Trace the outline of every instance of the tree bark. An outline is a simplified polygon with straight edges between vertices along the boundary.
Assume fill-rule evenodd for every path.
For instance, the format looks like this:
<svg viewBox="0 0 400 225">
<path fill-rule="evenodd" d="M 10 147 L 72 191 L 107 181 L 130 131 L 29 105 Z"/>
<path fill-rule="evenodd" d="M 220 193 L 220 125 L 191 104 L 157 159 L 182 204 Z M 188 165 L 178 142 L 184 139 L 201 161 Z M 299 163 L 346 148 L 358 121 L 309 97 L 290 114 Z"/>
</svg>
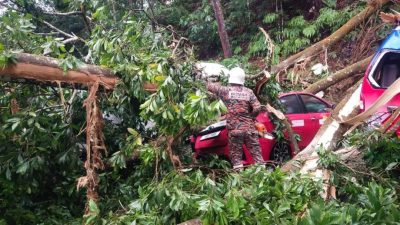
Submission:
<svg viewBox="0 0 400 225">
<path fill-rule="evenodd" d="M 318 53 L 324 49 L 329 47 L 336 43 L 361 23 L 385 4 L 391 0 L 371 0 L 365 8 L 365 9 L 353 17 L 347 22 L 337 30 L 329 36 L 307 48 L 300 52 L 293 55 L 276 65 L 271 68 L 270 72 L 276 74 L 286 69 L 291 66 L 297 62 L 314 55 Z M 257 96 L 261 88 L 265 83 L 267 79 L 264 78 L 257 82 L 255 90 L 255 93 Z M 263 71 L 254 76 L 255 77 L 259 77 L 263 76 Z M 263 69 L 266 70 L 267 68 Z"/>
<path fill-rule="evenodd" d="M 365 70 L 372 58 L 372 56 L 366 58 L 343 69 L 338 71 L 337 72 L 333 74 L 323 78 L 316 82 L 312 84 L 303 91 L 305 92 L 315 94 L 322 90 L 324 90 L 333 85 L 339 82 Z"/>
<path fill-rule="evenodd" d="M 60 68 L 60 61 L 53 58 L 28 54 L 24 53 L 16 54 L 17 63 L 11 63 L 5 67 L 0 69 L 0 79 L 7 81 L 27 82 L 44 83 L 49 83 L 55 86 L 57 82 L 61 82 L 64 85 L 69 85 L 73 86 L 80 85 L 87 87 L 93 84 L 98 83 L 106 89 L 111 90 L 113 89 L 118 81 L 118 77 L 114 76 L 111 70 L 105 69 L 98 66 L 85 64 L 76 69 L 65 72 Z"/>
<path fill-rule="evenodd" d="M 230 47 L 228 35 L 226 31 L 225 24 L 223 16 L 223 12 L 222 12 L 220 0 L 211 0 L 218 26 L 218 31 L 225 58 L 230 58 L 232 55 L 231 47 Z"/>
</svg>

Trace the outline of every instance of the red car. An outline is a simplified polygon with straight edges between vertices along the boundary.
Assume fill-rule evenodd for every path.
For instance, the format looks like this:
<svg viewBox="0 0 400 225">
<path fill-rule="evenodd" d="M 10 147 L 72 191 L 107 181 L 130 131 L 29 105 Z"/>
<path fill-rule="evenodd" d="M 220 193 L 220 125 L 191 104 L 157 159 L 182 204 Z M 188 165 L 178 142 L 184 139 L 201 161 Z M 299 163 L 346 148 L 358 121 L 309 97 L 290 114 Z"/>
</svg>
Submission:
<svg viewBox="0 0 400 225">
<path fill-rule="evenodd" d="M 333 105 L 318 97 L 310 94 L 298 92 L 293 92 L 280 95 L 279 99 L 285 109 L 285 114 L 291 122 L 294 132 L 298 134 L 301 139 L 298 143 L 300 149 L 304 149 L 311 141 L 323 123 L 325 118 L 329 116 Z M 225 126 L 227 121 L 221 121 L 209 126 L 196 135 L 191 135 L 191 144 L 196 158 L 206 155 L 215 154 L 222 156 L 229 159 L 228 135 L 228 131 Z M 259 132 L 260 136 L 259 140 L 264 160 L 273 160 L 278 162 L 282 162 L 288 160 L 294 155 L 294 151 L 288 141 L 280 141 L 273 135 L 274 125 L 270 120 L 267 113 L 260 113 L 256 118 L 256 127 Z M 253 164 L 254 162 L 249 151 L 245 145 L 243 145 L 243 164 Z"/>
<path fill-rule="evenodd" d="M 393 31 L 385 40 L 376 52 L 365 73 L 362 85 L 360 99 L 361 97 L 360 108 L 361 112 L 370 107 L 383 93 L 391 84 L 399 78 L 400 74 L 400 27 L 393 30 Z M 374 125 L 380 125 L 386 120 L 387 120 L 393 110 L 400 106 L 400 95 L 395 95 L 387 104 L 383 106 L 373 115 L 369 121 L 369 124 Z M 396 133 L 400 138 L 400 129 L 397 129 Z M 397 118 L 392 124 L 396 123 L 399 118 Z"/>
</svg>

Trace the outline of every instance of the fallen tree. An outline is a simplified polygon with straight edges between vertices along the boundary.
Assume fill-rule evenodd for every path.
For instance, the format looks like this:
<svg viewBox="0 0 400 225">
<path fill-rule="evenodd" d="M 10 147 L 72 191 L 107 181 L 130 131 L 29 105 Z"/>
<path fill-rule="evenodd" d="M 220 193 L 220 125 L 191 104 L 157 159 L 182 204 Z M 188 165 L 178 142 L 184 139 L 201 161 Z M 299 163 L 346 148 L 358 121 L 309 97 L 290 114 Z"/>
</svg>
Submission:
<svg viewBox="0 0 400 225">
<path fill-rule="evenodd" d="M 29 82 L 49 84 L 49 83 L 55 85 L 59 82 L 67 86 L 82 86 L 87 87 L 96 83 L 98 83 L 106 89 L 113 90 L 119 79 L 113 74 L 111 70 L 98 66 L 86 64 L 83 64 L 69 71 L 63 71 L 61 67 L 63 61 L 48 57 L 35 55 L 24 53 L 19 53 L 15 55 L 16 63 L 10 63 L 3 68 L 0 68 L 0 78 L 4 81 Z"/>
<path fill-rule="evenodd" d="M 271 68 L 270 71 L 273 74 L 278 74 L 282 71 L 288 68 L 296 63 L 305 59 L 313 56 L 336 43 L 340 40 L 356 27 L 361 24 L 364 20 L 370 16 L 379 9 L 385 4 L 389 2 L 389 0 L 373 0 L 369 1 L 365 9 L 353 17 L 347 22 L 343 25 L 337 30 L 329 36 L 307 48 L 300 52 L 293 55 L 281 62 Z M 255 91 L 256 95 L 258 95 L 263 85 L 267 82 L 268 78 L 264 77 L 256 83 Z M 264 76 L 264 71 L 268 69 L 264 67 L 264 70 L 251 78 L 252 79 L 256 79 Z"/>
</svg>

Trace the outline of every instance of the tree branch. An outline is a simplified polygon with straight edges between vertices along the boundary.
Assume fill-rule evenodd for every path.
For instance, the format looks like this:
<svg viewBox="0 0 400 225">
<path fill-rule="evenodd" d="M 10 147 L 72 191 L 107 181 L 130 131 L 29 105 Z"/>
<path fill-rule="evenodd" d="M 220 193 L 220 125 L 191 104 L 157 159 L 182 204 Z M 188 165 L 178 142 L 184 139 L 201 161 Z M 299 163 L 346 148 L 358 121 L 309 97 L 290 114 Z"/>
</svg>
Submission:
<svg viewBox="0 0 400 225">
<path fill-rule="evenodd" d="M 314 55 L 338 42 L 340 40 L 351 31 L 385 4 L 391 0 L 371 0 L 364 9 L 364 10 L 354 16 L 338 29 L 329 36 L 307 48 L 302 51 L 295 54 L 289 57 L 283 61 L 276 65 L 271 68 L 270 73 L 277 74 L 293 65 L 294 64 L 308 57 L 312 57 Z M 257 82 L 256 87 L 255 93 L 257 96 L 259 92 L 262 86 L 263 86 L 267 80 L 263 79 Z M 261 73 L 257 74 L 257 75 L 261 76 L 262 72 L 268 69 L 266 66 Z"/>
<path fill-rule="evenodd" d="M 46 21 L 41 21 L 51 29 L 56 31 L 69 38 L 74 38 L 74 36 L 70 34 L 65 32 L 51 24 Z"/>
<path fill-rule="evenodd" d="M 358 62 L 346 67 L 345 68 L 338 71 L 333 74 L 323 78 L 312 84 L 305 89 L 304 92 L 310 93 L 314 94 L 331 86 L 343 80 L 351 77 L 355 74 L 357 74 L 365 70 L 366 67 L 373 57 L 371 56 L 368 57 Z"/>
<path fill-rule="evenodd" d="M 46 11 L 42 12 L 43 14 L 57 16 L 67 16 L 82 15 L 82 12 L 80 11 L 63 12 L 53 12 Z"/>
<path fill-rule="evenodd" d="M 63 41 L 66 43 L 68 43 L 73 41 L 77 41 L 86 42 L 81 38 L 79 37 L 74 34 L 70 34 L 65 32 L 46 21 L 43 20 L 42 23 L 43 23 L 49 27 L 49 28 L 54 30 L 67 37 L 68 37 L 68 39 Z"/>
<path fill-rule="evenodd" d="M 72 42 L 79 41 L 77 40 L 82 41 L 78 38 L 80 37 L 74 37 L 66 39 L 65 40 L 61 42 L 64 44 L 66 44 Z"/>
</svg>

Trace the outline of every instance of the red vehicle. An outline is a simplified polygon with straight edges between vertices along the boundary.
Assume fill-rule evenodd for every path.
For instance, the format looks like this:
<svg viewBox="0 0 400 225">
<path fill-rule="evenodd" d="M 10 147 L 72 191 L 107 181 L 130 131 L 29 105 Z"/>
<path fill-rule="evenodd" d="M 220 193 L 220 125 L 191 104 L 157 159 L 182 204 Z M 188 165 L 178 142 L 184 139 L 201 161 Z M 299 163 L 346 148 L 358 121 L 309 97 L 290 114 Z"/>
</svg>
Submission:
<svg viewBox="0 0 400 225">
<path fill-rule="evenodd" d="M 293 92 L 280 95 L 279 99 L 285 109 L 285 114 L 291 122 L 294 132 L 300 136 L 301 140 L 298 144 L 300 149 L 304 149 L 311 141 L 322 124 L 325 118 L 329 116 L 333 105 L 318 97 L 310 94 L 298 92 Z M 191 135 L 191 144 L 196 158 L 206 155 L 215 154 L 222 156 L 229 159 L 228 135 L 228 131 L 225 126 L 227 121 L 221 121 L 209 126 L 196 135 Z M 259 140 L 264 160 L 272 160 L 282 162 L 291 158 L 294 154 L 292 147 L 288 141 L 280 141 L 273 135 L 274 125 L 266 113 L 260 113 L 256 118 L 256 126 L 260 136 Z M 254 162 L 249 151 L 245 145 L 243 145 L 243 164 L 253 164 Z"/>
<path fill-rule="evenodd" d="M 397 27 L 385 40 L 376 52 L 365 73 L 362 85 L 360 99 L 361 97 L 360 108 L 361 112 L 362 112 L 369 108 L 383 93 L 391 84 L 399 78 L 400 74 L 400 27 Z M 393 111 L 393 110 L 400 106 L 400 95 L 395 95 L 387 104 L 383 106 L 373 115 L 369 121 L 369 125 L 379 125 L 386 121 Z M 397 134 L 400 138 L 400 129 L 397 129 Z M 394 123 L 400 118 L 398 118 L 392 123 Z"/>
</svg>

